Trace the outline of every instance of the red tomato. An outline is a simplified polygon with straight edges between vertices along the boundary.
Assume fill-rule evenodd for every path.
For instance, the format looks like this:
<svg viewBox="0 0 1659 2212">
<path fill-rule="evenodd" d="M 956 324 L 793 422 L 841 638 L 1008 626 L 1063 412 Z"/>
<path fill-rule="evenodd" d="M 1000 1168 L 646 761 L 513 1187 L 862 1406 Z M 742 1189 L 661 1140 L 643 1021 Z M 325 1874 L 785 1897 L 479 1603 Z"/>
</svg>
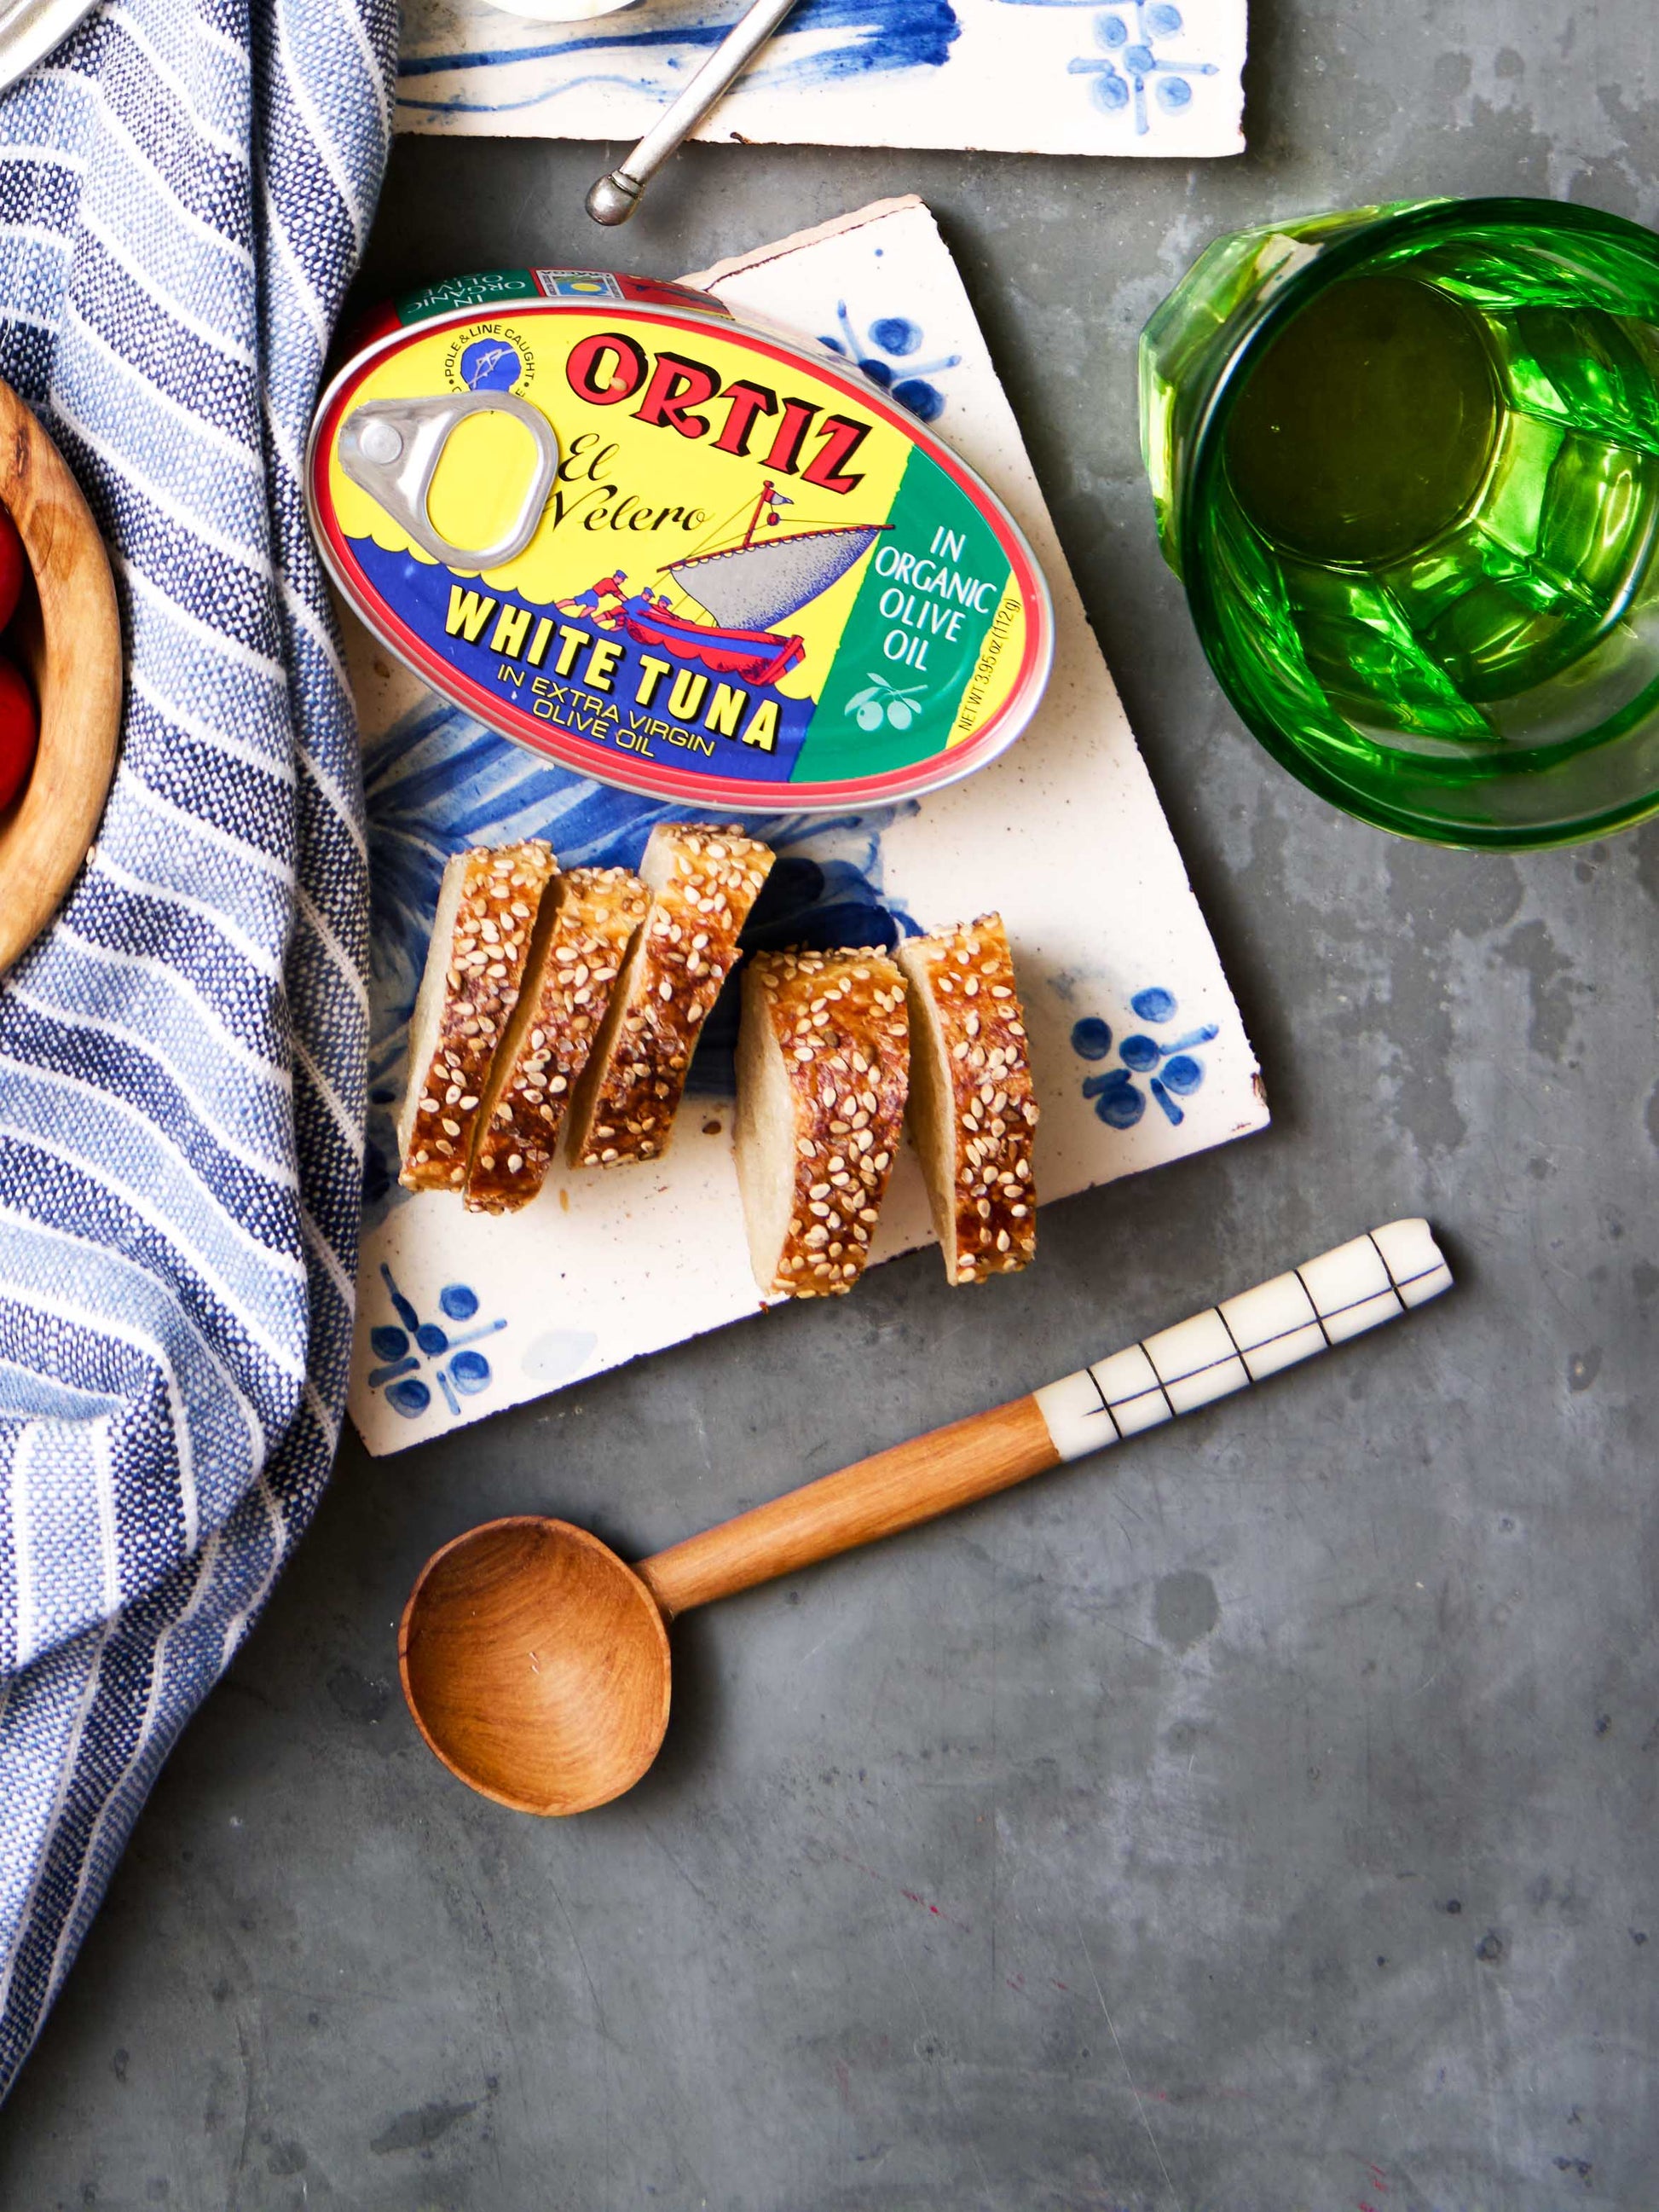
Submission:
<svg viewBox="0 0 1659 2212">
<path fill-rule="evenodd" d="M 0 504 L 0 629 L 9 624 L 15 611 L 28 570 L 27 559 L 20 534 L 9 510 Z"/>
<path fill-rule="evenodd" d="M 35 757 L 38 733 L 38 721 L 34 700 L 27 678 L 12 661 L 0 657 L 0 809 L 5 808 L 27 782 Z"/>
</svg>

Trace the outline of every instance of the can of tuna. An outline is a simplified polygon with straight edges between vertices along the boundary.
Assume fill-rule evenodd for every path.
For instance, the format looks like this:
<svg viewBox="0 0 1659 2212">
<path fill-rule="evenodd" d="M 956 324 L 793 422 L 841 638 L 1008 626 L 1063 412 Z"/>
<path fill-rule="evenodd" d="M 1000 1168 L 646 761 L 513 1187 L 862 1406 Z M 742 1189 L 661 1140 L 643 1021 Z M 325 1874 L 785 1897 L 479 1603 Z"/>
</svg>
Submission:
<svg viewBox="0 0 1659 2212">
<path fill-rule="evenodd" d="M 501 272 L 440 286 L 380 313 L 321 399 L 307 459 L 307 499 L 317 540 L 337 584 L 369 629 L 424 680 L 492 728 L 599 781 L 714 811 L 829 811 L 902 799 L 963 776 L 1004 750 L 1037 707 L 1052 661 L 1053 611 L 1025 538 L 997 497 L 922 425 L 849 368 L 732 319 L 708 295 L 620 276 L 539 270 Z"/>
</svg>

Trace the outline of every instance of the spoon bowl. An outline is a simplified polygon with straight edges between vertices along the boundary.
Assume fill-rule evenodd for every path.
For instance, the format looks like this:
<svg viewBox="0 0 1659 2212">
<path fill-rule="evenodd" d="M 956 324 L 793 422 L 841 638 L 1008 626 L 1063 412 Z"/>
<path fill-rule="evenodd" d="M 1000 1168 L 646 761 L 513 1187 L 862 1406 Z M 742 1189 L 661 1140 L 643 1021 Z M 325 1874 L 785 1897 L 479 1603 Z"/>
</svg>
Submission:
<svg viewBox="0 0 1659 2212">
<path fill-rule="evenodd" d="M 1424 1220 L 1391 1223 L 1038 1392 L 884 1451 L 755 1508 L 629 1566 L 591 1534 L 556 1519 L 521 1516 L 490 1522 L 456 1539 L 428 1560 L 404 1611 L 398 1660 L 405 1698 L 428 1747 L 465 1784 L 507 1807 L 539 1814 L 572 1814 L 610 1802 L 640 1780 L 653 1761 L 666 1729 L 672 1680 L 667 1625 L 682 1613 L 926 1522 L 1200 1407 L 1398 1316 L 1449 1289 L 1452 1277 Z"/>
<path fill-rule="evenodd" d="M 629 1789 L 650 1766 L 663 1738 L 670 1710 L 671 1667 L 667 1632 L 657 1602 L 635 1573 L 592 1534 L 556 1519 L 527 1516 L 495 1520 L 462 1534 L 431 1557 L 410 1596 L 399 1630 L 399 1666 L 405 1697 L 428 1746 L 450 1770 L 477 1790 L 513 1808 L 544 1815 L 569 1814 L 602 1806 Z"/>
</svg>

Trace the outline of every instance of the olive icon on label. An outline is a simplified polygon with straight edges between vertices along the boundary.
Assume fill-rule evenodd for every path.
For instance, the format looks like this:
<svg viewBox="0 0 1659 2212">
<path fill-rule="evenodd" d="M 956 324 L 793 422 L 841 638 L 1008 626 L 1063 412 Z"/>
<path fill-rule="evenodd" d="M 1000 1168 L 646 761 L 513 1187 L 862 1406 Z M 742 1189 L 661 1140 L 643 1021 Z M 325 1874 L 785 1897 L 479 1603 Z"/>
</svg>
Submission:
<svg viewBox="0 0 1659 2212">
<path fill-rule="evenodd" d="M 920 703 L 927 688 L 923 684 L 900 690 L 881 676 L 872 676 L 870 684 L 848 700 L 847 711 L 863 731 L 872 732 L 881 728 L 884 723 L 898 731 L 908 730 L 921 711 Z"/>
</svg>

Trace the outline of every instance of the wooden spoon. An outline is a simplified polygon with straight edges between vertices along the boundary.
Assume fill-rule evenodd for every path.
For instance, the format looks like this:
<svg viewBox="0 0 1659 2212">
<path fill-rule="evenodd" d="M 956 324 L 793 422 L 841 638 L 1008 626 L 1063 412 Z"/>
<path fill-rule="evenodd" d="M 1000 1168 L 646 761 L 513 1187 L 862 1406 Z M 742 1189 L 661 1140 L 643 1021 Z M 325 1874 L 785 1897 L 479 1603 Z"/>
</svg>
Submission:
<svg viewBox="0 0 1659 2212">
<path fill-rule="evenodd" d="M 430 1749 L 465 1783 L 502 1804 L 540 1814 L 568 1814 L 604 1805 L 631 1787 L 651 1765 L 667 1726 L 672 1679 L 667 1625 L 677 1614 L 921 1522 L 1219 1398 L 1437 1296 L 1452 1277 L 1424 1220 L 1394 1222 L 1034 1394 L 878 1454 L 629 1566 L 592 1535 L 564 1522 L 530 1515 L 493 1521 L 458 1537 L 428 1561 L 407 1602 L 399 1632 L 399 1668 L 408 1705 Z"/>
</svg>

